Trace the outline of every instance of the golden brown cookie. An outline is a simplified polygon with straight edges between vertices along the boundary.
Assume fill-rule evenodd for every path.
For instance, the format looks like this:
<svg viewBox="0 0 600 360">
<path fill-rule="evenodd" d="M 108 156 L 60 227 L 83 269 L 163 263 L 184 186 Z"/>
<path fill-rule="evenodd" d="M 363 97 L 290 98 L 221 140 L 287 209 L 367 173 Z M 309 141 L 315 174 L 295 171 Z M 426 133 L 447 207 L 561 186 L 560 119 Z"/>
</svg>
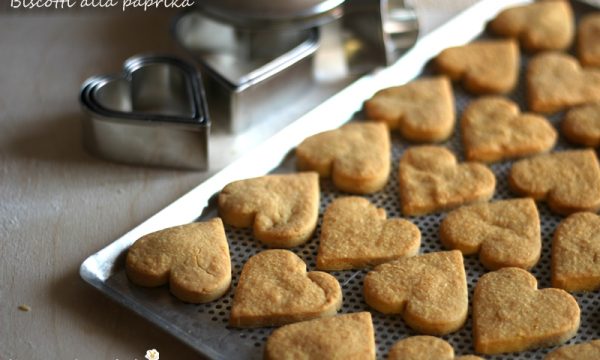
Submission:
<svg viewBox="0 0 600 360">
<path fill-rule="evenodd" d="M 527 72 L 527 92 L 529 108 L 534 111 L 548 113 L 555 112 L 573 106 L 600 101 L 600 69 L 582 69 L 577 60 L 572 56 L 562 53 L 548 52 L 536 56 L 529 62 Z"/>
<path fill-rule="evenodd" d="M 574 336 L 579 328 L 580 320 L 580 310 L 576 300 L 569 294 L 563 290 L 551 288 L 538 290 L 536 277 L 521 268 L 505 268 L 483 275 L 479 280 L 474 290 L 473 303 L 473 323 L 474 345 L 475 351 L 485 354 L 496 354 L 508 352 L 514 352 L 560 344 Z"/>
<path fill-rule="evenodd" d="M 568 48 L 572 43 L 575 31 L 573 13 L 569 2 L 565 1 L 548 1 L 546 2 L 538 2 L 526 5 L 513 7 L 507 9 L 499 13 L 489 24 L 490 30 L 496 34 L 510 37 L 518 39 L 524 48 L 531 51 L 548 50 L 562 50 Z"/>
<path fill-rule="evenodd" d="M 335 277 L 323 272 L 307 272 L 306 265 L 297 255 L 287 250 L 266 250 L 253 256 L 244 264 L 234 296 L 230 317 L 230 326 L 242 328 L 275 326 L 322 317 L 335 315 L 342 305 L 342 295 L 340 285 Z"/>
<path fill-rule="evenodd" d="M 405 322 L 412 328 L 424 334 L 439 335 L 451 333 L 462 327 L 467 317 L 468 301 L 466 278 L 462 254 L 458 251 L 430 253 L 402 259 L 380 265 L 366 275 L 364 281 L 364 291 L 365 301 L 373 308 L 385 314 L 401 314 Z"/>
<path fill-rule="evenodd" d="M 264 360 L 271 360 L 302 359 L 306 360 L 315 359 L 357 359 L 374 360 L 376 355 L 373 325 L 370 312 L 359 312 L 286 325 L 274 331 L 267 340 L 264 356 Z"/>
<path fill-rule="evenodd" d="M 420 146 L 410 148 L 405 151 L 400 161 L 399 170 L 399 187 L 403 214 L 408 215 L 421 215 L 455 207 L 472 202 L 489 200 L 493 195 L 496 182 L 494 174 L 485 166 L 478 163 L 468 162 L 459 164 L 453 154 L 445 148 L 436 146 Z"/>
<path fill-rule="evenodd" d="M 557 133 L 554 128 L 544 117 L 528 113 L 521 114 L 517 104 L 505 98 L 499 97 L 484 97 L 470 103 L 463 113 L 461 121 L 462 140 L 464 145 L 466 158 L 473 161 L 494 162 L 513 158 L 526 156 L 550 150 L 557 141 Z"/>
<path fill-rule="evenodd" d="M 364 103 L 364 110 L 368 119 L 386 123 L 389 128 L 400 132 L 403 137 L 411 141 L 426 142 L 436 142 L 445 140 L 452 134 L 455 122 L 454 97 L 449 79 L 445 77 L 434 77 L 415 80 L 405 85 L 383 89 L 379 91 Z"/>
<path fill-rule="evenodd" d="M 388 360 L 483 360 L 481 357 L 470 355 L 454 357 L 454 350 L 449 343 L 440 338 L 429 336 L 411 336 L 403 339 L 395 343 L 388 354 Z"/>
<path fill-rule="evenodd" d="M 328 131 L 314 135 L 304 140 L 295 150 L 299 170 L 312 170 L 318 172 L 321 177 L 331 177 L 334 184 L 337 188 L 351 193 L 362 194 L 372 193 L 381 190 L 387 182 L 390 170 L 391 154 L 390 135 L 385 124 L 377 123 L 352 123 L 335 130 Z"/>
<path fill-rule="evenodd" d="M 570 141 L 582 145 L 596 147 L 600 145 L 600 102 L 584 105 L 569 110 L 561 124 L 561 129 L 566 138 Z"/>
<path fill-rule="evenodd" d="M 600 12 L 596 12 L 587 15 L 582 18 L 579 24 L 578 33 L 578 55 L 581 62 L 584 66 L 593 66 L 600 67 Z"/>
<path fill-rule="evenodd" d="M 596 360 L 600 359 L 600 340 L 594 340 L 592 341 L 573 345 L 563 346 L 553 351 L 546 355 L 545 360 Z"/>
<path fill-rule="evenodd" d="M 461 79 L 465 88 L 469 91 L 476 94 L 487 93 L 506 93 L 511 91 L 517 83 L 519 70 L 519 51 L 518 44 L 513 39 L 495 40 L 477 41 L 461 46 L 448 48 L 442 51 L 435 59 L 438 70 L 456 81 Z"/>
<path fill-rule="evenodd" d="M 594 213 L 586 212 L 582 212 L 571 215 L 561 222 L 554 234 L 552 246 L 552 286 L 569 291 L 593 291 L 600 288 L 600 237 L 600 217 Z"/>
<path fill-rule="evenodd" d="M 341 197 L 331 203 L 325 212 L 321 229 L 320 242 L 317 257 L 317 268 L 323 270 L 342 270 L 363 268 L 392 260 L 417 254 L 419 249 L 421 236 L 418 227 L 405 219 L 386 219 L 385 209 L 378 208 L 366 199 L 359 197 Z"/>
<path fill-rule="evenodd" d="M 580 211 L 595 211 L 600 209 L 600 170 L 595 152 L 591 150 L 571 150 L 540 155 L 515 162 L 510 170 L 509 183 L 511 189 L 519 194 L 532 197 L 536 200 L 545 200 L 552 211 L 565 215 Z"/>
<path fill-rule="evenodd" d="M 192 303 L 204 303 L 212 301 L 220 297 L 229 289 L 231 281 L 231 264 L 228 244 L 221 219 L 215 218 L 208 221 L 189 224 L 169 228 L 148 234 L 137 240 L 128 250 L 126 260 L 126 272 L 129 279 L 137 285 L 152 287 L 160 286 L 169 283 L 171 292 L 178 298 L 184 301 Z"/>
<path fill-rule="evenodd" d="M 290 248 L 306 242 L 312 235 L 316 227 L 318 216 L 320 192 L 318 174 L 314 172 L 306 172 L 297 174 L 269 175 L 245 180 L 235 181 L 225 186 L 219 195 L 218 200 L 219 213 L 224 223 L 237 227 L 253 227 L 254 236 L 263 243 L 272 247 Z"/>
<path fill-rule="evenodd" d="M 526 269 L 532 268 L 539 260 L 541 249 L 540 220 L 535 202 L 530 198 L 505 200 L 489 203 L 474 204 L 469 206 L 464 206 L 449 213 L 440 226 L 440 240 L 447 248 L 460 250 L 464 255 L 479 253 L 479 259 L 486 269 L 494 270 L 504 267 L 518 267 Z"/>
</svg>

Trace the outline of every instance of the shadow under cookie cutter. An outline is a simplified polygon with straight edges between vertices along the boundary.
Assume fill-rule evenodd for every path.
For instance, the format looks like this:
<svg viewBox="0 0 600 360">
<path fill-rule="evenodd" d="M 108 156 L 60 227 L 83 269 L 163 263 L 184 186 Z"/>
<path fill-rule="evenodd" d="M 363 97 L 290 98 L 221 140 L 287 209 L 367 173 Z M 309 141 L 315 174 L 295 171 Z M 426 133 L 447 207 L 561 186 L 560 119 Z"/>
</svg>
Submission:
<svg viewBox="0 0 600 360">
<path fill-rule="evenodd" d="M 105 75 L 89 77 L 82 85 L 80 92 L 80 101 L 86 115 L 83 120 L 83 135 L 84 147 L 93 154 L 112 161 L 132 164 L 200 170 L 206 170 L 208 166 L 208 141 L 210 129 L 210 119 L 200 76 L 194 67 L 177 58 L 159 55 L 142 55 L 129 58 L 124 63 L 122 75 Z"/>
</svg>

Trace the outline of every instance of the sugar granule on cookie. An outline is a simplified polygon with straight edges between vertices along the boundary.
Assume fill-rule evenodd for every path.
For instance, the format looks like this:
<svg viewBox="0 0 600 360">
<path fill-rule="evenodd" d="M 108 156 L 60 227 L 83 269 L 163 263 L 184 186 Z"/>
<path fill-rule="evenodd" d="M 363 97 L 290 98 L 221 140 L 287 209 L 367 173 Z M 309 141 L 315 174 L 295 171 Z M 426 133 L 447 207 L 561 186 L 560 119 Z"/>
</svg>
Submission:
<svg viewBox="0 0 600 360">
<path fill-rule="evenodd" d="M 511 189 L 518 194 L 529 196 L 537 200 L 543 200 L 547 202 L 551 210 L 557 213 L 566 215 L 580 211 L 597 211 L 600 207 L 600 170 L 595 152 L 591 150 L 570 150 L 540 155 L 530 158 L 517 161 L 512 166 L 509 176 L 509 184 Z"/>
<path fill-rule="evenodd" d="M 600 289 L 600 236 L 600 217 L 594 213 L 586 212 L 579 212 L 571 215 L 562 221 L 555 231 L 552 246 L 552 261 L 551 265 L 552 285 L 568 291 L 594 291 Z"/>
<path fill-rule="evenodd" d="M 268 175 L 256 178 L 235 181 L 225 186 L 218 196 L 218 203 L 219 213 L 225 224 L 241 228 L 252 227 L 255 238 L 267 245 L 273 247 L 288 248 L 297 246 L 309 240 L 317 226 L 320 193 L 319 188 L 319 175 L 315 172 L 305 172 L 296 174 Z"/>
<path fill-rule="evenodd" d="M 377 266 L 365 276 L 363 288 L 366 303 L 378 311 L 387 314 L 400 314 L 408 326 L 421 333 L 433 335 L 441 335 L 453 332 L 462 327 L 466 320 L 468 307 L 468 299 L 466 278 L 462 254 L 458 251 L 448 251 L 431 253 L 397 260 Z"/>
<path fill-rule="evenodd" d="M 126 272 L 129 279 L 135 284 L 148 287 L 155 287 L 169 283 L 170 291 L 178 298 L 184 301 L 194 303 L 204 303 L 212 301 L 220 297 L 229 289 L 231 281 L 231 264 L 228 244 L 221 219 L 215 218 L 211 220 L 173 227 L 145 235 L 136 241 L 127 251 L 126 262 Z"/>
<path fill-rule="evenodd" d="M 317 258 L 317 268 L 323 270 L 335 270 L 358 269 L 396 259 L 415 255 L 419 250 L 421 235 L 417 226 L 404 219 L 386 219 L 385 209 L 378 208 L 366 199 L 359 197 L 342 197 L 333 201 L 325 211 L 321 228 L 320 240 Z"/>
<path fill-rule="evenodd" d="M 390 173 L 391 149 L 389 132 L 384 123 L 351 123 L 334 130 L 323 132 L 309 137 L 298 145 L 295 152 L 299 170 L 310 170 L 318 172 L 321 177 L 331 177 L 335 186 L 341 190 L 358 194 L 367 194 L 381 190 L 387 182 Z"/>
<path fill-rule="evenodd" d="M 570 109 L 566 114 L 564 119 L 561 124 L 561 129 L 564 136 L 571 142 L 587 146 L 596 147 L 600 145 L 600 102 L 589 104 Z"/>
<path fill-rule="evenodd" d="M 548 52 L 536 56 L 528 63 L 526 78 L 528 104 L 530 109 L 537 112 L 550 113 L 562 110 L 569 107 L 600 101 L 600 69 L 588 68 L 582 68 L 575 58 L 564 53 Z"/>
<path fill-rule="evenodd" d="M 512 39 L 496 40 L 477 41 L 464 45 L 445 49 L 434 59 L 438 70 L 448 76 L 453 80 L 462 80 L 463 86 L 469 91 L 476 94 L 487 93 L 495 93 L 500 94 L 510 92 L 517 84 L 519 69 L 519 51 L 518 44 Z"/>
<path fill-rule="evenodd" d="M 287 250 L 265 250 L 251 257 L 243 266 L 239 281 L 235 291 L 230 317 L 230 326 L 244 328 L 275 326 L 322 317 L 335 315 L 342 305 L 342 294 L 340 285 L 336 278 L 326 273 L 317 271 L 308 272 L 304 261 L 292 252 Z"/>
<path fill-rule="evenodd" d="M 578 344 L 563 346 L 547 354 L 544 360 L 596 360 L 600 359 L 600 340 L 594 340 L 587 342 Z"/>
<path fill-rule="evenodd" d="M 580 60 L 583 65 L 600 67 L 600 41 L 597 40 L 600 39 L 600 12 L 596 12 L 584 16 L 580 21 L 578 29 L 578 55 Z"/>
<path fill-rule="evenodd" d="M 367 312 L 359 312 L 301 322 L 283 326 L 272 333 L 267 340 L 264 355 L 265 360 L 303 359 L 307 360 L 328 359 L 357 359 L 374 360 L 376 355 L 374 332 L 371 314 Z"/>
<path fill-rule="evenodd" d="M 413 336 L 402 339 L 395 343 L 389 351 L 387 359 L 390 360 L 474 360 L 483 360 L 481 357 L 470 355 L 455 357 L 453 347 L 443 339 L 432 336 L 422 335 L 424 336 Z"/>
<path fill-rule="evenodd" d="M 519 267 L 525 269 L 531 269 L 540 259 L 541 247 L 540 220 L 535 202 L 530 198 L 523 199 L 513 199 L 497 201 L 492 203 L 483 203 L 464 206 L 449 213 L 440 225 L 440 240 L 447 248 L 460 250 L 464 255 L 479 253 L 479 259 L 486 269 L 494 270 L 504 267 Z"/>
<path fill-rule="evenodd" d="M 555 145 L 558 136 L 557 132 L 547 119 L 541 116 L 530 113 L 521 113 L 517 104 L 505 98 L 491 96 L 477 99 L 470 103 L 463 113 L 461 120 L 462 139 L 467 160 L 475 161 L 492 162 L 527 156 L 548 151 Z"/>
<path fill-rule="evenodd" d="M 404 85 L 380 90 L 364 103 L 364 109 L 367 119 L 385 123 L 391 130 L 398 130 L 403 137 L 410 141 L 425 142 L 437 142 L 445 140 L 453 133 L 455 121 L 454 97 L 450 81 L 447 77 L 432 77 L 418 79 Z"/>
<path fill-rule="evenodd" d="M 516 352 L 561 344 L 576 335 L 580 322 L 580 310 L 575 298 L 563 290 L 551 288 L 538 290 L 536 277 L 521 268 L 502 268 L 502 269 L 483 275 L 476 285 L 473 297 L 473 334 L 475 351 L 488 355 L 511 352 Z"/>
<path fill-rule="evenodd" d="M 511 7 L 500 12 L 489 24 L 489 29 L 496 34 L 511 37 L 517 39 L 525 49 L 532 51 L 549 50 L 562 50 L 568 48 L 571 44 L 573 40 L 575 32 L 574 17 L 570 4 L 566 1 L 545 1 L 519 6 Z"/>
<path fill-rule="evenodd" d="M 400 161 L 399 170 L 399 188 L 402 207 L 402 212 L 406 215 L 421 215 L 455 207 L 472 202 L 489 200 L 494 193 L 496 181 L 494 174 L 484 165 L 472 162 L 458 163 L 454 154 L 445 148 L 436 146 L 420 146 L 410 148 L 405 151 Z"/>
</svg>

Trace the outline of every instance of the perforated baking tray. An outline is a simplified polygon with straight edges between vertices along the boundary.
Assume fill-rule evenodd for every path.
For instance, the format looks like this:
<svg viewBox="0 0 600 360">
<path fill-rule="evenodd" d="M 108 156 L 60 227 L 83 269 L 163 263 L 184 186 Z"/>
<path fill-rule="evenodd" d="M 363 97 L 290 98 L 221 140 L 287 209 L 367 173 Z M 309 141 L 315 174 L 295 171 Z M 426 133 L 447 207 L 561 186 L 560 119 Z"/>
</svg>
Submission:
<svg viewBox="0 0 600 360">
<path fill-rule="evenodd" d="M 130 244 L 143 235 L 162 228 L 210 218 L 217 215 L 215 196 L 226 184 L 234 180 L 263 175 L 272 172 L 295 172 L 295 164 L 292 148 L 309 135 L 337 127 L 348 121 L 361 121 L 360 109 L 362 102 L 380 88 L 404 83 L 422 74 L 432 73 L 426 63 L 446 47 L 463 44 L 481 35 L 486 22 L 502 8 L 524 2 L 516 0 L 509 1 L 483 0 L 423 39 L 396 64 L 377 73 L 362 78 L 289 126 L 275 136 L 143 223 L 84 261 L 81 267 L 82 278 L 118 302 L 128 307 L 180 339 L 207 357 L 215 359 L 261 359 L 265 341 L 273 329 L 269 328 L 239 330 L 227 327 L 233 295 L 243 265 L 247 259 L 265 248 L 251 236 L 251 230 L 226 228 L 227 236 L 230 246 L 233 274 L 232 289 L 220 299 L 212 303 L 196 305 L 183 303 L 172 296 L 166 287 L 151 289 L 135 286 L 127 280 L 124 270 L 124 255 Z M 344 297 L 342 313 L 367 310 L 372 312 L 376 337 L 378 358 L 385 358 L 392 344 L 398 340 L 416 333 L 406 326 L 400 316 L 381 315 L 367 306 L 362 295 L 362 282 L 366 271 L 341 271 L 332 273 L 340 281 Z M 410 145 L 394 134 L 392 140 L 393 157 L 391 176 L 385 189 L 367 198 L 377 206 L 385 208 L 389 217 L 401 217 L 397 186 L 398 162 L 404 150 Z M 600 337 L 600 293 L 574 293 L 582 310 L 581 325 L 578 334 L 568 344 L 580 343 Z M 539 204 L 543 247 L 540 261 L 532 270 L 541 288 L 550 287 L 550 251 L 553 232 L 562 218 L 549 212 L 545 204 Z M 439 240 L 438 227 L 445 213 L 408 218 L 418 226 L 422 234 L 421 253 L 443 250 Z M 454 346 L 457 354 L 474 353 L 472 342 L 472 323 L 470 315 L 466 325 L 459 331 L 443 337 Z M 509 192 L 506 179 L 512 162 L 504 162 L 490 166 L 498 178 L 494 200 L 515 197 Z M 308 243 L 292 250 L 308 263 L 308 270 L 314 270 L 322 215 L 316 233 Z M 478 278 L 485 272 L 475 255 L 465 258 L 470 298 Z M 328 180 L 321 180 L 321 215 L 334 198 L 346 195 L 334 189 Z M 488 359 L 542 359 L 552 348 L 490 357 Z M 473 97 L 465 93 L 460 86 L 454 86 L 458 119 L 465 107 Z M 458 129 L 449 141 L 443 144 L 463 159 Z M 519 86 L 509 97 L 526 110 L 523 79 Z M 578 16 L 591 10 L 590 6 L 574 3 L 574 8 Z M 561 137 L 555 149 L 560 150 L 569 147 Z M 549 118 L 557 127 L 560 114 Z M 521 74 L 528 61 L 528 56 L 523 56 Z"/>
</svg>

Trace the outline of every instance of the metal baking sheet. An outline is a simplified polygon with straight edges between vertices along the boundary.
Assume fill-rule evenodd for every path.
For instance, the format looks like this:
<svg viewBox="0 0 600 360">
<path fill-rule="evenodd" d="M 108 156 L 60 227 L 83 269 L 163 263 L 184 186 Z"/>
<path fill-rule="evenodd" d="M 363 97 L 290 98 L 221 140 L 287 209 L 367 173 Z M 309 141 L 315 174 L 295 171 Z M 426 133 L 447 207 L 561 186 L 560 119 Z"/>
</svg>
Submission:
<svg viewBox="0 0 600 360">
<path fill-rule="evenodd" d="M 161 211 L 84 261 L 80 271 L 82 278 L 105 294 L 166 330 L 208 358 L 217 359 L 261 359 L 265 341 L 273 328 L 235 329 L 227 327 L 233 294 L 243 265 L 247 258 L 266 248 L 252 238 L 250 229 L 226 229 L 231 253 L 233 276 L 232 289 L 220 299 L 212 303 L 196 305 L 183 303 L 171 295 L 166 287 L 150 289 L 136 286 L 127 280 L 124 270 L 124 255 L 130 244 L 143 235 L 164 228 L 216 216 L 215 195 L 228 183 L 234 180 L 263 175 L 272 172 L 292 172 L 296 169 L 292 149 L 307 136 L 339 126 L 351 120 L 360 121 L 362 102 L 381 88 L 405 83 L 421 74 L 432 73 L 426 63 L 445 48 L 466 43 L 481 35 L 486 22 L 504 7 L 526 2 L 517 0 L 504 1 L 483 0 L 424 38 L 409 52 L 393 66 L 362 78 L 299 119 L 268 140 Z M 371 311 L 375 327 L 378 358 L 386 357 L 389 349 L 398 339 L 417 334 L 407 327 L 399 316 L 382 315 L 365 305 L 362 294 L 362 279 L 367 271 L 340 271 L 333 273 L 342 285 L 344 300 L 341 312 Z M 366 197 L 373 203 L 386 209 L 389 217 L 401 217 L 397 188 L 397 171 L 399 158 L 409 145 L 396 135 L 392 135 L 393 161 L 390 179 L 384 190 Z M 567 342 L 573 344 L 591 340 L 600 336 L 600 293 L 575 293 L 582 311 L 581 326 L 577 336 Z M 550 286 L 550 250 L 552 235 L 562 217 L 550 213 L 544 204 L 539 204 L 543 247 L 541 259 L 532 271 L 542 288 Z M 438 226 L 445 213 L 409 218 L 420 228 L 422 235 L 421 253 L 443 250 L 438 235 Z M 443 337 L 452 344 L 459 355 L 473 353 L 471 316 L 461 330 Z M 497 187 L 494 199 L 512 198 L 506 180 L 511 161 L 490 166 L 497 176 Z M 292 250 L 307 262 L 308 270 L 314 270 L 319 233 L 319 228 L 308 243 Z M 474 255 L 465 258 L 470 297 L 477 279 L 485 272 Z M 321 180 L 321 214 L 333 199 L 344 195 L 333 188 L 328 180 Z M 553 348 L 544 348 L 539 350 L 489 357 L 489 359 L 540 359 Z M 455 84 L 454 88 L 458 119 L 467 104 L 474 98 Z M 459 131 L 455 131 L 453 137 L 443 144 L 452 150 L 462 159 Z M 525 109 L 524 85 L 522 78 L 519 87 L 508 96 Z M 573 5 L 578 14 L 589 11 L 590 7 L 577 3 Z M 560 150 L 569 147 L 561 138 L 556 148 Z M 549 118 L 556 125 L 561 118 L 560 114 Z M 522 74 L 529 57 L 524 56 L 522 62 Z"/>
</svg>

